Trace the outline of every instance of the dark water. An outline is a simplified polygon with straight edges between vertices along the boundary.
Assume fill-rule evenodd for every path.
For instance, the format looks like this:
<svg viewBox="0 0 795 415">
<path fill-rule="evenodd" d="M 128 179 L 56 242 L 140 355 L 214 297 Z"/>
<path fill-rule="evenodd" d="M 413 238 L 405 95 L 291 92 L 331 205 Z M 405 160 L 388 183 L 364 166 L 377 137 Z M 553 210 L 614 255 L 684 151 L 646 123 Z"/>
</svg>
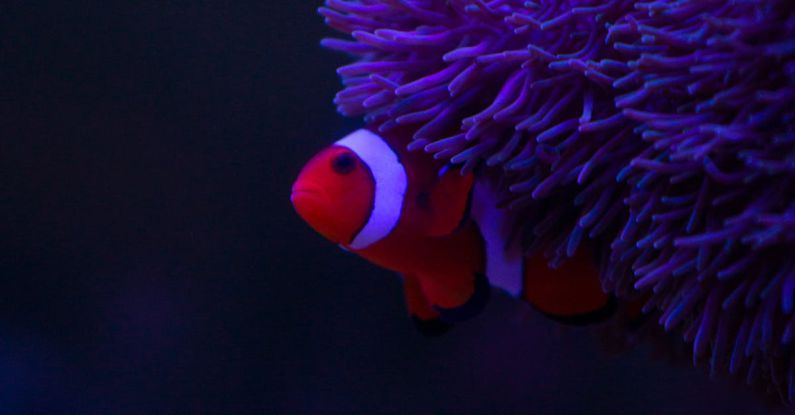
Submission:
<svg viewBox="0 0 795 415">
<path fill-rule="evenodd" d="M 331 99 L 338 86 L 334 68 L 346 60 L 318 48 L 318 40 L 329 32 L 315 13 L 315 1 L 130 2 L 4 2 L 0 7 L 0 375 L 0 414 L 648 414 L 759 413 L 765 407 L 743 390 L 722 381 L 710 381 L 700 371 L 651 358 L 648 346 L 618 356 L 604 353 L 587 330 L 564 330 L 508 299 L 497 297 L 480 317 L 440 339 L 428 340 L 418 335 L 404 315 L 399 279 L 324 242 L 299 221 L 288 202 L 289 185 L 304 161 L 318 149 L 359 124 L 336 115 Z"/>
</svg>

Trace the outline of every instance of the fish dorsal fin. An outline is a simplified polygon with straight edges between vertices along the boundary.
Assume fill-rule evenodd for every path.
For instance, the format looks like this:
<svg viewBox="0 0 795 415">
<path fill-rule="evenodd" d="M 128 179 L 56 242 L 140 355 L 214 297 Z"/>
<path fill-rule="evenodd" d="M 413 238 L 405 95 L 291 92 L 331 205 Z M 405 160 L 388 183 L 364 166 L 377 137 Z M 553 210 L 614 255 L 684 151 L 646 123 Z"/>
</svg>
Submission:
<svg viewBox="0 0 795 415">
<path fill-rule="evenodd" d="M 469 213 L 470 200 L 475 176 L 471 173 L 462 176 L 457 169 L 449 169 L 438 176 L 427 191 L 428 202 L 433 218 L 429 221 L 426 234 L 430 236 L 443 236 L 451 233 L 458 229 Z"/>
</svg>

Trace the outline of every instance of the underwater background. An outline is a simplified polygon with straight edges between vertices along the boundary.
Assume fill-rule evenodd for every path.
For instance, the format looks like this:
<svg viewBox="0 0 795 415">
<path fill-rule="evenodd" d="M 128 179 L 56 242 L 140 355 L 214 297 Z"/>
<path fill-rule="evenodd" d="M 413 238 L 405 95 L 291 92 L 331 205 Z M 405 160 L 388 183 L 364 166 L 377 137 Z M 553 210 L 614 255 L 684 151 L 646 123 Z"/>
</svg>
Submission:
<svg viewBox="0 0 795 415">
<path fill-rule="evenodd" d="M 405 314 L 399 278 L 323 241 L 298 218 L 289 203 L 290 184 L 306 160 L 319 149 L 362 124 L 336 114 L 332 99 L 340 84 L 334 69 L 349 60 L 320 48 L 318 40 L 333 33 L 316 13 L 317 2 L 228 1 L 94 2 L 11 1 L 0 7 L 0 256 L 0 414 L 696 414 L 726 412 L 746 414 L 783 412 L 729 379 L 711 380 L 686 360 L 670 359 L 651 342 L 617 353 L 610 353 L 591 329 L 566 329 L 502 295 L 495 295 L 484 313 L 439 339 L 420 337 Z"/>
</svg>

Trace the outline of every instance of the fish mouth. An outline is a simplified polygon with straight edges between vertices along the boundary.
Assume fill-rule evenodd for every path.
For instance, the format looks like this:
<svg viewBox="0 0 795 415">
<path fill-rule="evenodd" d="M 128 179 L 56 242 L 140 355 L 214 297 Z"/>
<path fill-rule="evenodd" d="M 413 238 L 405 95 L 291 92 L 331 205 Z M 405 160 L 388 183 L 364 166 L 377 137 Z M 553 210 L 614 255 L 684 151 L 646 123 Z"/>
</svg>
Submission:
<svg viewBox="0 0 795 415">
<path fill-rule="evenodd" d="M 294 199 L 298 197 L 307 196 L 319 196 L 319 192 L 313 190 L 307 189 L 294 189 L 291 193 L 291 199 Z"/>
<path fill-rule="evenodd" d="M 322 196 L 322 192 L 315 188 L 305 187 L 293 187 L 291 191 L 291 201 L 295 204 L 296 199 L 305 198 L 307 197 L 312 198 L 319 198 Z"/>
<path fill-rule="evenodd" d="M 330 240 L 328 231 L 324 231 L 333 220 L 330 219 L 327 210 L 327 204 L 323 193 L 320 189 L 301 186 L 292 188 L 290 200 L 296 213 L 313 229 Z"/>
<path fill-rule="evenodd" d="M 301 186 L 294 186 L 291 191 L 290 200 L 296 210 L 301 214 L 303 211 L 312 206 L 319 206 L 323 204 L 324 194 L 321 190 L 315 187 Z"/>
<path fill-rule="evenodd" d="M 339 242 L 341 232 L 339 228 L 338 221 L 333 211 L 334 205 L 327 191 L 322 187 L 315 185 L 307 186 L 305 182 L 298 185 L 294 185 L 291 192 L 291 201 L 294 209 L 304 222 L 325 238 L 337 243 Z"/>
</svg>

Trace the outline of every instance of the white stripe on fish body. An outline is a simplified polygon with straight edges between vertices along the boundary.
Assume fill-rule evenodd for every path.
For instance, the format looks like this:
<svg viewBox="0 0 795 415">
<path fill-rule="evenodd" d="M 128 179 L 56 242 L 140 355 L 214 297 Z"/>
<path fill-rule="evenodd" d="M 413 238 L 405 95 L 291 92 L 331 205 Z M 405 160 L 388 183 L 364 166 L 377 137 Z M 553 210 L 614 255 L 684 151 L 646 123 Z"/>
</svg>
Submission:
<svg viewBox="0 0 795 415">
<path fill-rule="evenodd" d="M 523 255 L 516 243 L 506 247 L 507 236 L 511 233 L 512 220 L 507 210 L 498 208 L 496 190 L 486 177 L 478 177 L 475 182 L 472 197 L 471 214 L 472 218 L 478 225 L 485 245 L 486 261 L 486 273 L 491 285 L 502 289 L 516 297 L 521 295 L 523 287 Z"/>
<path fill-rule="evenodd" d="M 364 249 L 388 236 L 398 223 L 402 212 L 403 203 L 407 186 L 407 174 L 396 153 L 386 142 L 382 137 L 366 129 L 360 129 L 339 140 L 334 144 L 350 149 L 365 163 L 372 173 L 375 185 L 373 207 L 365 225 L 354 238 L 349 247 L 357 250 Z"/>
</svg>

